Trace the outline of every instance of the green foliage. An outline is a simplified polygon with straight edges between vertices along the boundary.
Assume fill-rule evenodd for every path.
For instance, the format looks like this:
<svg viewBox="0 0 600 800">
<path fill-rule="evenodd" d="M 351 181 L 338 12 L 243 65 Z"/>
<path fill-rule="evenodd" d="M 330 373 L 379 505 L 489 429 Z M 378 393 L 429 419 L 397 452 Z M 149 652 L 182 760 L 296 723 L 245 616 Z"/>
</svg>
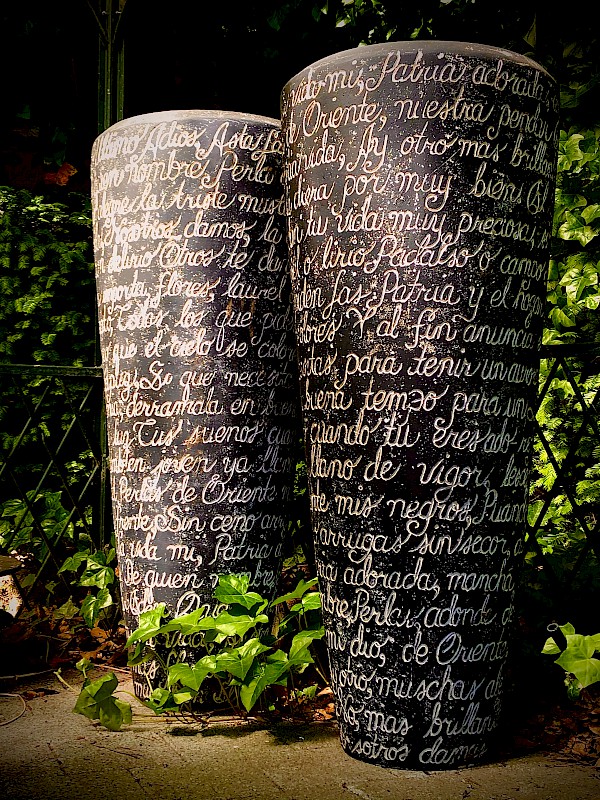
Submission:
<svg viewBox="0 0 600 800">
<path fill-rule="evenodd" d="M 271 686 L 284 687 L 291 700 L 299 701 L 315 695 L 315 686 L 294 687 L 294 678 L 315 662 L 309 648 L 325 634 L 320 617 L 320 599 L 315 580 L 300 580 L 294 590 L 269 602 L 257 593 L 249 590 L 249 578 L 243 575 L 220 576 L 214 596 L 224 607 L 216 616 L 208 616 L 203 608 L 179 617 L 168 620 L 164 603 L 141 614 L 138 627 L 126 641 L 130 651 L 129 666 L 135 666 L 154 660 L 159 664 L 165 677 L 165 684 L 154 688 L 146 705 L 157 714 L 192 710 L 200 698 L 203 685 L 209 680 L 217 681 L 234 711 L 244 717 L 263 699 Z M 111 697 L 118 683 L 112 674 L 92 683 L 86 681 L 74 710 L 115 731 L 128 719 L 121 702 Z M 287 610 L 275 633 L 267 634 L 265 628 L 269 621 L 266 611 L 285 603 Z M 193 640 L 195 661 L 173 660 Z M 81 662 L 84 671 L 90 663 Z"/>
<path fill-rule="evenodd" d="M 106 610 L 116 605 L 110 590 L 118 597 L 118 586 L 114 568 L 110 565 L 116 561 L 116 551 L 111 547 L 105 552 L 100 551 L 93 553 L 87 549 L 78 551 L 73 555 L 67 558 L 59 570 L 59 574 L 70 572 L 76 573 L 70 584 L 75 587 L 82 587 L 88 590 L 78 606 L 73 601 L 72 595 L 56 612 L 59 617 L 72 618 L 77 615 L 81 616 L 89 628 L 94 628 L 102 617 L 106 618 Z"/>
<path fill-rule="evenodd" d="M 597 559 L 587 544 L 588 531 L 594 528 L 600 512 L 600 443 L 594 426 L 595 410 L 600 383 L 597 368 L 582 348 L 582 353 L 568 359 L 568 368 L 555 369 L 554 359 L 542 359 L 540 366 L 540 389 L 546 388 L 536 417 L 542 434 L 534 442 L 533 478 L 530 489 L 529 524 L 546 561 L 563 584 L 572 587 L 572 596 L 561 598 L 562 604 L 570 603 L 569 614 L 586 623 L 600 589 L 600 578 Z M 599 306 L 600 301 L 600 128 L 596 107 L 599 71 L 595 56 L 596 44 L 589 32 L 579 31 L 577 42 L 570 38 L 574 30 L 569 22 L 562 37 L 563 49 L 548 65 L 560 80 L 563 127 L 560 133 L 557 169 L 556 195 L 543 343 L 550 345 L 570 344 L 579 347 L 600 342 Z M 548 585 L 538 581 L 539 573 L 535 570 L 526 573 L 531 586 L 538 588 L 540 595 L 548 594 Z M 535 558 L 532 545 L 527 559 L 534 564 Z M 592 411 L 586 416 L 584 405 Z"/>
<path fill-rule="evenodd" d="M 573 126 L 568 131 L 562 130 L 560 136 L 554 227 L 555 236 L 549 274 L 548 291 L 549 323 L 544 334 L 545 343 L 552 344 L 574 342 L 580 340 L 595 341 L 598 336 L 597 310 L 600 303 L 600 247 L 597 239 L 600 229 L 600 128 L 583 129 Z"/>
<path fill-rule="evenodd" d="M 515 50 L 529 49 L 535 38 L 535 13 L 525 5 L 514 0 L 498 5 L 492 5 L 484 0 L 423 0 L 419 3 L 397 2 L 390 0 L 328 0 L 313 6 L 313 16 L 319 20 L 323 17 L 333 19 L 337 29 L 345 32 L 354 39 L 352 46 L 390 41 L 401 41 L 423 39 L 454 40 L 498 45 Z"/>
<path fill-rule="evenodd" d="M 62 204 L 25 191 L 0 186 L 0 286 L 2 297 L 0 308 L 0 363 L 80 366 L 94 363 L 96 322 L 95 282 L 92 251 L 90 200 L 82 195 L 68 194 Z M 5 382 L 0 403 L 0 449 L 11 456 L 11 470 L 23 493 L 32 496 L 39 476 L 44 476 L 42 495 L 54 498 L 65 483 L 73 487 L 72 497 L 78 497 L 77 487 L 85 485 L 94 461 L 86 436 L 82 434 L 83 420 L 91 417 L 91 405 L 82 409 L 90 384 L 29 373 Z M 0 489 L 0 500 L 7 515 L 19 510 L 23 504 L 12 499 L 10 486 L 6 481 Z M 63 463 L 55 462 L 47 472 L 44 462 L 46 445 L 54 452 L 60 446 Z M 36 555 L 44 550 L 44 544 L 31 533 L 31 544 Z M 81 426 L 72 426 L 74 409 L 78 409 Z M 41 526 L 48 526 L 49 513 L 43 512 Z M 62 442 L 66 431 L 72 431 L 67 442 Z M 38 534 L 41 528 L 33 524 Z"/>
<path fill-rule="evenodd" d="M 113 692 L 118 688 L 118 678 L 111 672 L 92 682 L 87 676 L 87 671 L 91 665 L 88 659 L 83 659 L 75 665 L 84 674 L 84 681 L 82 689 L 73 711 L 83 715 L 92 720 L 98 720 L 102 726 L 112 731 L 119 731 L 123 724 L 130 724 L 132 720 L 132 713 L 130 704 L 114 697 Z"/>
<path fill-rule="evenodd" d="M 558 655 L 554 662 L 566 672 L 565 683 L 569 697 L 575 700 L 580 694 L 582 689 L 600 681 L 600 659 L 594 657 L 594 653 L 600 653 L 600 634 L 592 635 L 586 635 L 576 634 L 573 625 L 568 623 L 558 627 L 564 637 L 566 645 L 562 650 L 553 637 L 549 637 L 545 642 L 542 653 L 548 655 Z"/>
<path fill-rule="evenodd" d="M 54 542 L 61 538 L 73 540 L 75 529 L 69 514 L 61 503 L 61 492 L 41 491 L 37 493 L 33 490 L 26 493 L 26 499 L 10 499 L 0 505 L 0 550 L 5 552 L 9 550 L 16 551 L 34 558 L 39 565 L 48 556 L 48 542 Z"/>
<path fill-rule="evenodd" d="M 104 552 L 90 552 L 91 540 L 83 528 L 82 519 L 72 520 L 74 515 L 62 505 L 62 492 L 47 491 L 31 491 L 26 493 L 26 500 L 10 499 L 0 505 L 0 551 L 16 553 L 24 558 L 29 573 L 21 582 L 25 589 L 32 584 L 36 572 L 50 556 L 66 550 L 72 552 L 55 574 L 59 576 L 69 573 L 75 573 L 71 585 L 77 589 L 80 596 L 79 605 L 75 605 L 71 595 L 55 613 L 55 618 L 73 618 L 80 615 L 90 628 L 96 627 L 103 611 L 116 604 L 111 592 L 118 597 L 118 585 L 113 564 L 116 560 L 115 550 L 111 546 Z M 52 581 L 44 585 L 49 594 L 53 594 L 59 583 Z M 89 507 L 84 513 L 91 516 Z"/>
<path fill-rule="evenodd" d="M 234 710 L 250 712 L 268 687 L 275 685 L 287 687 L 294 673 L 300 673 L 314 661 L 308 649 L 314 640 L 322 638 L 324 634 L 320 619 L 308 622 L 308 612 L 320 610 L 320 595 L 313 588 L 317 582 L 301 580 L 293 591 L 276 599 L 270 604 L 256 592 L 248 591 L 249 578 L 242 575 L 220 576 L 214 596 L 225 608 L 216 617 L 207 616 L 203 608 L 186 615 L 164 622 L 165 608 L 164 604 L 141 615 L 139 628 L 131 634 L 127 644 L 133 647 L 129 663 L 134 666 L 152 658 L 158 661 L 167 675 L 166 686 L 154 689 L 148 704 L 157 714 L 191 704 L 196 700 L 205 681 L 212 678 L 218 682 Z M 165 641 L 172 651 L 191 639 L 199 652 L 205 653 L 192 664 L 171 661 L 169 654 L 165 655 Z M 278 636 L 260 634 L 269 619 L 265 611 L 272 607 L 295 600 L 279 626 Z M 287 652 L 280 645 L 285 639 L 288 643 Z"/>
<path fill-rule="evenodd" d="M 69 204 L 52 202 L 23 190 L 16 190 L 5 186 L 0 188 L 0 289 L 3 300 L 0 306 L 0 363 L 47 363 L 80 365 L 93 363 L 95 335 L 95 288 L 91 233 L 91 211 L 89 198 L 73 194 L 67 197 Z"/>
</svg>

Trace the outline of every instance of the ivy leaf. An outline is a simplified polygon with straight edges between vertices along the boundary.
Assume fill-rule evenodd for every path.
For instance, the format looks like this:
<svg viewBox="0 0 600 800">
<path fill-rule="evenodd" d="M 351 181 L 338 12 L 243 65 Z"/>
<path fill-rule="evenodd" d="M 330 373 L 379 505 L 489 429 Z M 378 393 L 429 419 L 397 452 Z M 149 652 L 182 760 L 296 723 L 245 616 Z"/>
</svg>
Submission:
<svg viewBox="0 0 600 800">
<path fill-rule="evenodd" d="M 154 657 L 154 653 L 151 648 L 150 648 L 142 642 L 137 642 L 132 652 L 128 657 L 127 664 L 129 666 L 137 666 L 148 662 Z"/>
<path fill-rule="evenodd" d="M 257 655 L 271 649 L 266 645 L 262 644 L 257 637 L 251 639 L 239 646 L 217 655 L 217 671 L 224 671 L 228 672 L 236 678 L 242 681 L 245 679 Z"/>
<path fill-rule="evenodd" d="M 101 724 L 110 731 L 119 731 L 123 724 L 130 724 L 132 719 L 131 705 L 111 696 L 99 704 L 99 713 L 98 717 Z"/>
<path fill-rule="evenodd" d="M 221 612 L 215 619 L 215 629 L 226 636 L 243 636 L 252 628 L 261 623 L 268 623 L 268 618 L 265 614 L 260 614 L 256 616 L 244 615 L 236 615 L 226 612 Z"/>
<path fill-rule="evenodd" d="M 564 625 L 559 626 L 559 628 L 565 637 L 572 636 L 570 635 L 575 635 L 575 630 L 574 626 L 570 623 L 567 623 Z"/>
<path fill-rule="evenodd" d="M 174 684 L 179 683 L 184 686 L 194 689 L 197 691 L 199 687 L 191 665 L 182 663 L 177 663 L 172 665 L 168 668 L 167 683 L 169 687 Z"/>
<path fill-rule="evenodd" d="M 189 635 L 204 630 L 208 630 L 214 628 L 214 618 L 203 616 L 206 612 L 204 608 L 200 608 L 193 612 L 176 618 L 159 627 L 156 631 L 155 635 L 163 634 L 172 631 L 179 631 L 184 635 Z"/>
<path fill-rule="evenodd" d="M 53 615 L 54 619 L 72 619 L 81 613 L 79 608 L 73 601 L 71 596 L 66 602 L 54 611 Z"/>
<path fill-rule="evenodd" d="M 249 676 L 246 677 L 246 681 L 240 688 L 240 698 L 245 709 L 249 712 L 253 707 L 267 686 L 281 682 L 281 678 L 288 668 L 288 662 L 287 657 L 283 651 L 279 650 L 267 658 L 266 663 L 261 663 L 255 662 Z"/>
<path fill-rule="evenodd" d="M 566 210 L 565 214 L 566 220 L 559 228 L 559 236 L 565 240 L 578 240 L 582 246 L 586 246 L 591 240 L 597 236 L 598 232 L 588 225 L 587 225 L 582 213 L 572 213 Z"/>
<path fill-rule="evenodd" d="M 100 566 L 96 567 L 95 565 L 85 570 L 78 582 L 82 586 L 95 586 L 103 589 L 114 583 L 115 574 L 113 569 L 108 566 Z"/>
<path fill-rule="evenodd" d="M 541 652 L 547 655 L 555 655 L 561 652 L 560 648 L 552 637 L 549 637 L 546 641 Z"/>
<path fill-rule="evenodd" d="M 206 677 L 217 671 L 217 658 L 213 655 L 207 655 L 200 659 L 193 665 L 178 663 L 171 666 L 168 671 L 168 685 L 170 686 L 178 682 L 183 686 L 191 689 L 197 692 Z"/>
<path fill-rule="evenodd" d="M 96 624 L 102 610 L 112 605 L 113 601 L 108 588 L 104 588 L 99 591 L 97 595 L 89 594 L 82 603 L 81 610 L 82 616 L 88 627 L 93 628 Z"/>
<path fill-rule="evenodd" d="M 574 675 L 584 688 L 600 680 L 600 660 L 591 657 L 595 649 L 594 644 L 589 641 L 591 637 L 579 635 L 574 635 L 568 639 L 568 646 L 561 655 L 555 662 L 567 672 Z"/>
<path fill-rule="evenodd" d="M 318 583 L 318 579 L 316 578 L 309 581 L 302 579 L 300 580 L 294 590 L 277 598 L 271 602 L 271 606 L 274 606 L 284 602 L 287 602 L 291 600 L 299 599 L 310 589 Z"/>
<path fill-rule="evenodd" d="M 322 625 L 321 627 L 312 629 L 304 629 L 300 631 L 293 637 L 289 653 L 290 659 L 298 653 L 302 651 L 309 646 L 314 640 L 318 640 L 324 638 L 324 628 Z M 307 663 L 312 663 L 312 659 Z"/>
<path fill-rule="evenodd" d="M 179 706 L 174 697 L 168 690 L 162 687 L 157 687 L 151 694 L 149 699 L 144 702 L 144 704 L 158 715 L 171 711 L 175 711 L 179 710 Z"/>
<path fill-rule="evenodd" d="M 72 711 L 81 714 L 92 720 L 97 719 L 97 700 L 87 692 L 84 687 L 81 692 Z"/>
<path fill-rule="evenodd" d="M 146 641 L 154 636 L 161 626 L 161 621 L 166 611 L 166 603 L 160 603 L 154 609 L 150 609 L 144 612 L 140 615 L 138 628 L 130 635 L 126 643 L 126 647 L 138 641 Z"/>
<path fill-rule="evenodd" d="M 559 144 L 558 171 L 565 171 L 570 170 L 574 162 L 581 160 L 583 158 L 583 154 L 579 146 L 579 142 L 585 138 L 582 134 L 573 134 L 569 136 L 563 131 L 561 131 Z"/>
<path fill-rule="evenodd" d="M 590 204 L 584 208 L 581 214 L 584 220 L 589 223 L 596 219 L 600 216 L 600 204 Z"/>
<path fill-rule="evenodd" d="M 555 194 L 557 206 L 562 209 L 567 208 L 569 209 L 585 207 L 587 203 L 586 199 L 583 195 L 565 192 L 557 188 Z"/>
<path fill-rule="evenodd" d="M 192 701 L 196 697 L 195 693 L 187 691 L 189 692 L 177 692 L 172 695 L 174 702 L 179 705 Z"/>
<path fill-rule="evenodd" d="M 302 597 L 299 603 L 292 607 L 291 611 L 298 611 L 305 612 L 311 610 L 317 610 L 321 608 L 321 597 L 319 592 L 309 592 Z"/>
<path fill-rule="evenodd" d="M 59 574 L 68 571 L 77 571 L 81 565 L 81 564 L 85 562 L 89 556 L 89 551 L 86 550 L 77 552 L 72 556 L 66 559 L 58 571 Z"/>
<path fill-rule="evenodd" d="M 263 599 L 258 593 L 252 592 L 248 592 L 249 578 L 247 575 L 230 575 L 226 576 L 220 576 L 218 584 L 214 591 L 214 597 L 222 603 L 229 605 L 237 604 L 246 609 L 250 609 L 259 604 L 264 603 Z"/>
<path fill-rule="evenodd" d="M 569 316 L 559 307 L 554 307 L 550 313 L 550 317 L 553 323 L 556 327 L 560 326 L 567 327 L 574 327 L 576 323 L 573 319 Z"/>
<path fill-rule="evenodd" d="M 132 718 L 132 714 L 130 705 L 112 696 L 118 685 L 118 680 L 112 672 L 95 681 L 85 683 L 73 709 L 74 713 L 79 713 L 92 720 L 99 720 L 101 724 L 109 730 L 118 731 L 124 723 L 129 724 Z"/>
<path fill-rule="evenodd" d="M 298 672 L 302 672 L 306 666 L 314 662 L 308 648 L 301 648 L 292 656 L 290 653 L 290 657 L 287 663 L 288 668 L 296 667 Z"/>
</svg>

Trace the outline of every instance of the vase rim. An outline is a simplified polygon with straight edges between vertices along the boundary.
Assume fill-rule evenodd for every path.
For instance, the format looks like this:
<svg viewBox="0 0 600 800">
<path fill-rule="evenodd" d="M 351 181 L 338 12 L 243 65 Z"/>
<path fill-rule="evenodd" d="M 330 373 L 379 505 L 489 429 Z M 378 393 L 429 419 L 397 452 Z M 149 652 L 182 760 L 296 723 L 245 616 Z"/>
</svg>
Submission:
<svg viewBox="0 0 600 800">
<path fill-rule="evenodd" d="M 535 69 L 543 73 L 552 80 L 556 82 L 552 75 L 540 64 L 531 58 L 520 53 L 504 48 L 478 43 L 450 40 L 416 40 L 392 41 L 359 46 L 330 54 L 308 65 L 291 77 L 284 85 L 283 92 L 308 71 L 318 68 L 327 64 L 334 65 L 354 57 L 359 61 L 363 55 L 367 57 L 376 54 L 397 50 L 402 50 L 408 53 L 422 51 L 428 53 L 450 51 L 458 55 L 475 56 L 507 60 Z"/>
<path fill-rule="evenodd" d="M 254 123 L 260 123 L 277 127 L 281 127 L 281 121 L 275 118 L 243 112 L 203 109 L 174 109 L 172 110 L 164 110 L 136 115 L 122 119 L 103 131 L 100 136 L 107 132 L 134 124 L 153 123 L 176 120 L 223 121 Z"/>
</svg>

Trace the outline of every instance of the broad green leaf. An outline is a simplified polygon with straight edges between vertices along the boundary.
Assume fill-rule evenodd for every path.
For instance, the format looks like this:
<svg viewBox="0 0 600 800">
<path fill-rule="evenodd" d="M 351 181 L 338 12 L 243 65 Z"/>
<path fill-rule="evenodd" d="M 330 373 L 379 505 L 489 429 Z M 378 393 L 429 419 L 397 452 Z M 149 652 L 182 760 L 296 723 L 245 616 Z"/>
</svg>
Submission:
<svg viewBox="0 0 600 800">
<path fill-rule="evenodd" d="M 165 688 L 160 687 L 153 690 L 149 699 L 144 701 L 144 705 L 153 710 L 155 714 L 159 715 L 171 711 L 175 711 L 179 710 L 179 706 L 175 701 L 173 695 Z"/>
<path fill-rule="evenodd" d="M 201 681 L 208 675 L 216 671 L 217 667 L 217 656 L 210 654 L 212 655 L 207 655 L 201 658 L 194 664 L 192 668 L 197 678 Z"/>
<path fill-rule="evenodd" d="M 218 579 L 217 586 L 212 594 L 216 597 L 219 590 L 226 594 L 229 593 L 234 596 L 243 594 L 248 590 L 250 580 L 248 574 L 232 574 L 228 575 L 220 575 Z"/>
<path fill-rule="evenodd" d="M 298 696 L 303 697 L 309 699 L 313 699 L 316 695 L 319 687 L 315 683 L 298 692 Z"/>
<path fill-rule="evenodd" d="M 315 663 L 307 647 L 298 650 L 292 655 L 291 654 L 287 664 L 288 669 L 295 667 L 300 673 L 308 664 Z"/>
<path fill-rule="evenodd" d="M 560 132 L 559 150 L 558 167 L 559 171 L 563 171 L 571 169 L 573 163 L 582 159 L 583 154 L 580 148 L 579 144 L 584 137 L 582 134 L 573 134 L 569 136 L 563 131 Z"/>
<path fill-rule="evenodd" d="M 564 652 L 569 654 L 569 656 L 586 659 L 591 657 L 595 650 L 594 644 L 589 637 L 579 634 L 570 634 L 565 637 L 567 642 L 567 646 Z"/>
<path fill-rule="evenodd" d="M 299 603 L 292 607 L 291 611 L 300 611 L 305 612 L 311 610 L 316 610 L 321 608 L 321 598 L 319 592 L 309 592 L 302 597 Z"/>
<path fill-rule="evenodd" d="M 238 679 L 243 681 L 250 669 L 257 655 L 267 651 L 271 648 L 262 644 L 258 638 L 252 638 L 239 647 L 233 648 L 217 655 L 217 671 L 224 671 L 228 672 Z"/>
<path fill-rule="evenodd" d="M 100 588 L 104 588 L 109 586 L 114 583 L 115 575 L 114 571 L 111 567 L 105 566 L 93 566 L 85 570 L 78 582 L 82 586 L 96 586 Z"/>
<path fill-rule="evenodd" d="M 268 623 L 268 618 L 265 614 L 260 614 L 256 617 L 247 615 L 233 615 L 227 612 L 221 612 L 215 619 L 215 629 L 226 636 L 237 636 L 242 637 L 251 629 L 262 623 Z"/>
<path fill-rule="evenodd" d="M 213 655 L 207 655 L 200 659 L 193 665 L 178 663 L 171 666 L 168 671 L 168 685 L 170 686 L 177 682 L 184 686 L 192 689 L 197 692 L 206 677 L 213 673 L 217 670 L 217 658 Z"/>
<path fill-rule="evenodd" d="M 127 662 L 127 666 L 135 666 L 140 665 L 149 661 L 154 658 L 154 651 L 143 642 L 137 642 L 133 651 L 129 656 Z"/>
<path fill-rule="evenodd" d="M 550 316 L 554 325 L 559 326 L 567 327 L 571 327 L 575 326 L 576 322 L 564 312 L 561 308 L 555 307 L 550 311 Z"/>
<path fill-rule="evenodd" d="M 80 609 L 73 601 L 71 597 L 67 601 L 54 611 L 53 615 L 55 619 L 72 619 L 80 614 Z"/>
<path fill-rule="evenodd" d="M 174 683 L 180 683 L 197 691 L 199 687 L 197 684 L 196 677 L 192 669 L 191 665 L 182 663 L 177 663 L 172 665 L 168 669 L 167 684 L 170 688 Z"/>
<path fill-rule="evenodd" d="M 60 573 L 67 571 L 77 571 L 81 565 L 81 564 L 85 562 L 89 556 L 89 551 L 85 550 L 86 551 L 79 551 L 72 556 L 66 559 L 58 571 Z"/>
<path fill-rule="evenodd" d="M 109 730 L 116 731 L 120 730 L 123 723 L 123 713 L 120 707 L 117 703 L 122 701 L 117 701 L 116 698 L 110 697 L 99 703 L 99 720 L 102 725 Z"/>
<path fill-rule="evenodd" d="M 172 631 L 180 631 L 182 634 L 187 635 L 200 631 L 214 628 L 214 618 L 205 616 L 206 611 L 203 607 L 195 611 L 188 614 L 177 617 L 158 628 L 155 635 L 166 633 Z"/>
<path fill-rule="evenodd" d="M 130 704 L 115 697 L 115 703 L 120 710 L 122 715 L 122 720 L 123 724 L 131 724 L 132 720 L 132 709 Z"/>
<path fill-rule="evenodd" d="M 214 591 L 214 597 L 222 603 L 228 605 L 237 604 L 246 609 L 250 609 L 259 604 L 266 603 L 258 593 L 248 591 L 249 579 L 247 575 L 230 575 L 226 576 L 220 576 L 218 584 Z"/>
<path fill-rule="evenodd" d="M 553 655 L 559 654 L 561 651 L 553 638 L 549 637 L 546 641 L 542 650 L 542 654 Z"/>
<path fill-rule="evenodd" d="M 107 565 L 107 555 L 101 551 L 97 551 L 97 552 L 90 554 L 87 559 L 89 569 L 90 568 L 99 568 Z"/>
<path fill-rule="evenodd" d="M 240 688 L 240 698 L 245 709 L 249 712 L 253 707 L 267 686 L 279 683 L 283 674 L 287 671 L 288 667 L 287 656 L 281 651 L 275 651 L 277 652 L 268 657 L 266 663 L 255 663 L 251 672 L 244 683 Z"/>
<path fill-rule="evenodd" d="M 73 709 L 73 712 L 81 714 L 92 720 L 98 719 L 99 715 L 98 704 L 96 700 L 83 689 L 80 694 Z"/>
<path fill-rule="evenodd" d="M 589 223 L 596 219 L 600 217 L 600 204 L 590 204 L 582 210 L 581 215 L 587 223 Z"/>
<path fill-rule="evenodd" d="M 550 260 L 549 264 L 548 281 L 557 281 L 560 276 L 560 270 L 565 267 L 563 264 L 554 260 Z"/>
<path fill-rule="evenodd" d="M 115 731 L 120 730 L 123 723 L 131 723 L 132 714 L 130 705 L 112 696 L 113 691 L 118 687 L 118 680 L 112 672 L 96 681 L 85 683 L 77 700 L 73 711 L 82 714 L 91 720 L 99 720 L 102 725 L 108 729 Z"/>
<path fill-rule="evenodd" d="M 166 689 L 162 687 L 158 687 L 152 691 L 150 699 L 157 704 L 162 705 L 167 702 L 169 698 L 171 693 Z"/>
<path fill-rule="evenodd" d="M 559 626 L 559 628 L 565 637 L 575 634 L 575 630 L 574 626 L 570 623 L 566 623 L 566 624 Z"/>
<path fill-rule="evenodd" d="M 153 637 L 161 626 L 161 619 L 165 616 L 166 604 L 161 602 L 155 608 L 144 612 L 140 615 L 138 628 L 130 635 L 125 645 L 128 646 L 138 641 L 145 641 Z"/>
<path fill-rule="evenodd" d="M 118 685 L 118 680 L 113 672 L 106 675 L 102 675 L 99 679 L 92 681 L 85 687 L 85 691 L 98 702 L 110 696 L 117 687 Z"/>
<path fill-rule="evenodd" d="M 282 603 L 301 598 L 308 590 L 312 588 L 318 583 L 318 579 L 316 578 L 309 581 L 302 579 L 300 580 L 294 590 L 277 598 L 271 602 L 271 607 Z"/>
<path fill-rule="evenodd" d="M 585 207 L 587 205 L 587 201 L 584 195 L 567 193 L 559 189 L 557 189 L 555 194 L 557 206 L 569 209 Z"/>
<path fill-rule="evenodd" d="M 568 647 L 556 661 L 565 671 L 573 674 L 584 688 L 600 680 L 600 660 L 582 655 L 579 650 Z"/>
<path fill-rule="evenodd" d="M 174 702 L 180 705 L 192 701 L 196 696 L 196 694 L 188 691 L 189 692 L 179 692 L 173 693 L 173 698 Z"/>
<path fill-rule="evenodd" d="M 558 234 L 562 239 L 569 240 L 576 240 L 580 242 L 582 246 L 585 246 L 598 235 L 598 231 L 589 226 L 581 214 L 567 211 L 565 214 L 566 220 L 559 228 Z"/>
<path fill-rule="evenodd" d="M 99 618 L 101 610 L 112 605 L 113 601 L 108 588 L 104 588 L 99 591 L 97 595 L 89 594 L 84 600 L 81 607 L 81 613 L 86 623 L 90 628 L 94 627 Z"/>
<path fill-rule="evenodd" d="M 294 637 L 290 646 L 289 657 L 290 655 L 290 660 L 298 653 L 308 647 L 314 640 L 318 640 L 324 638 L 324 629 L 322 626 L 315 629 L 304 629 L 298 632 Z"/>
</svg>

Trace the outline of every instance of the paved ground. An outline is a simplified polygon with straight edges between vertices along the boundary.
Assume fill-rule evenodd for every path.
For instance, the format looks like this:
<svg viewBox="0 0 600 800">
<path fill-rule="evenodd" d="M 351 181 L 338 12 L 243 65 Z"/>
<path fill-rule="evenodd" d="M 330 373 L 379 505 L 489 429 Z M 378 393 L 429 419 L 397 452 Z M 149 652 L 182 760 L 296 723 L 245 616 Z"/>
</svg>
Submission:
<svg viewBox="0 0 600 800">
<path fill-rule="evenodd" d="M 0 691 L 16 693 L 44 685 L 57 693 L 31 698 L 21 718 L 0 727 L 0 799 L 5 800 L 204 800 L 424 800 L 600 800 L 600 770 L 536 754 L 470 769 L 431 773 L 382 769 L 357 761 L 343 754 L 334 723 L 300 727 L 283 725 L 269 732 L 223 723 L 201 731 L 199 726 L 167 723 L 136 703 L 133 724 L 121 732 L 109 732 L 72 711 L 76 696 L 50 676 L 10 685 L 5 682 Z M 7 722 L 24 708 L 18 697 L 0 697 L 0 722 Z"/>
</svg>

